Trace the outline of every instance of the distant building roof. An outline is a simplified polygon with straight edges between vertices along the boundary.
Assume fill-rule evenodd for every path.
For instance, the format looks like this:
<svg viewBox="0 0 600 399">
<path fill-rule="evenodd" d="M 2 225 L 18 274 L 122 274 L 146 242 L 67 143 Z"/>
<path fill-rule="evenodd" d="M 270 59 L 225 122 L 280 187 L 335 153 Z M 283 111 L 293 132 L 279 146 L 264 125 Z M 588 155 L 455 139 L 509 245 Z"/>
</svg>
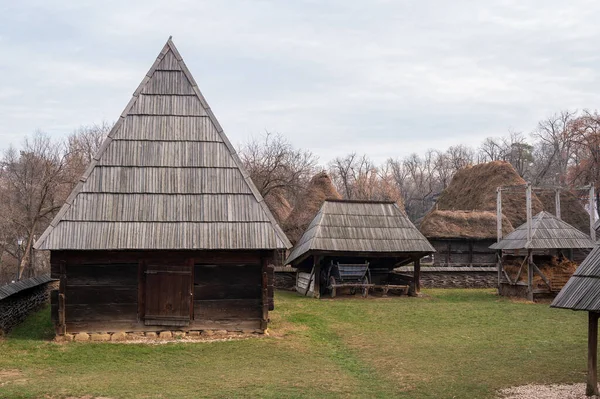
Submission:
<svg viewBox="0 0 600 399">
<path fill-rule="evenodd" d="M 499 242 L 489 247 L 492 249 L 500 249 L 504 250 L 519 249 L 556 249 L 579 248 L 593 248 L 594 244 L 591 240 L 589 236 L 570 225 L 547 212 L 543 211 L 532 218 L 532 233 L 531 240 L 527 242 L 527 224 L 525 223 L 509 234 Z"/>
<path fill-rule="evenodd" d="M 600 243 L 598 243 L 568 281 L 551 304 L 552 307 L 591 311 L 600 311 Z"/>
<path fill-rule="evenodd" d="M 170 38 L 106 139 L 82 178 L 48 228 L 36 243 L 37 249 L 103 250 L 130 249 L 283 249 L 291 246 L 249 176 Z"/>
<path fill-rule="evenodd" d="M 413 253 L 424 254 L 436 252 L 427 240 L 410 221 L 395 202 L 385 202 L 326 200 L 288 258 L 287 263 L 297 263 L 311 253 L 338 253 L 342 252 L 381 253 Z"/>
</svg>

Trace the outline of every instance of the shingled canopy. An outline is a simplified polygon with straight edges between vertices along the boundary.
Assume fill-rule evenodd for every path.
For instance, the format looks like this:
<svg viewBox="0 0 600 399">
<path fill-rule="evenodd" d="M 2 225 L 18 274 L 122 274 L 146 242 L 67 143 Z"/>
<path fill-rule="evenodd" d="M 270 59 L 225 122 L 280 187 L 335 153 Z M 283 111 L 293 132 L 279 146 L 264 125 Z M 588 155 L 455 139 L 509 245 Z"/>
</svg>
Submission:
<svg viewBox="0 0 600 399">
<path fill-rule="evenodd" d="M 367 261 L 372 263 L 372 271 L 380 268 L 385 275 L 393 268 L 412 262 L 418 263 L 420 258 L 435 251 L 427 240 L 409 220 L 395 202 L 388 202 L 334 200 L 326 200 L 288 257 L 287 262 L 301 270 L 314 270 L 316 288 L 313 290 L 318 297 L 320 288 L 318 283 L 321 266 L 326 267 L 333 262 L 363 263 Z M 419 288 L 417 280 L 415 289 Z M 378 276 L 373 276 L 374 282 Z"/>
<path fill-rule="evenodd" d="M 561 249 L 592 248 L 594 245 L 589 236 L 564 221 L 557 218 L 548 212 L 542 211 L 532 218 L 532 231 L 530 240 L 528 242 L 528 228 L 527 223 L 520 226 L 497 243 L 492 245 L 490 248 L 504 250 L 529 249 Z"/>
<path fill-rule="evenodd" d="M 551 304 L 551 307 L 567 309 L 589 311 L 588 324 L 588 373 L 586 395 L 599 395 L 597 384 L 597 348 L 598 320 L 600 313 L 600 244 L 596 244 L 596 246 L 575 272 Z"/>
<path fill-rule="evenodd" d="M 495 249 L 500 251 L 498 262 L 498 274 L 499 294 L 509 296 L 522 296 L 534 301 L 535 294 L 554 294 L 560 290 L 568 277 L 558 273 L 554 280 L 548 277 L 539 263 L 543 261 L 548 264 L 553 256 L 559 259 L 569 258 L 573 261 L 573 250 L 579 249 L 586 250 L 593 248 L 594 244 L 589 236 L 569 224 L 546 212 L 542 211 L 532 218 L 530 227 L 526 222 L 500 241 L 490 246 L 491 249 Z M 508 268 L 505 264 L 507 260 L 512 260 L 525 256 L 514 279 L 507 272 Z M 543 280 L 545 289 L 537 288 L 533 286 L 534 273 L 538 274 Z M 519 281 L 522 269 L 527 272 L 527 282 L 523 283 Z"/>
<path fill-rule="evenodd" d="M 118 329 L 147 330 L 153 325 L 177 325 L 197 329 L 206 327 L 217 321 L 245 321 L 253 328 L 266 328 L 267 299 L 263 297 L 268 260 L 276 250 L 291 246 L 251 180 L 175 46 L 169 39 L 67 201 L 35 245 L 36 249 L 51 250 L 52 276 L 61 279 L 57 319 L 60 332 Z M 96 292 L 96 298 L 85 293 Z"/>
</svg>

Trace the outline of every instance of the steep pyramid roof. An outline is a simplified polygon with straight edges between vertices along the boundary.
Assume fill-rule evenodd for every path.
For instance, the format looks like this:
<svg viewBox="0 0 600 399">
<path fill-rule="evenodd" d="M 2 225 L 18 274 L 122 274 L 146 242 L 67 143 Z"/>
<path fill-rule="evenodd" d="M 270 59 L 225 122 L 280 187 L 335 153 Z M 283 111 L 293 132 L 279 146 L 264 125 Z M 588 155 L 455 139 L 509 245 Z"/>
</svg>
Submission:
<svg viewBox="0 0 600 399">
<path fill-rule="evenodd" d="M 527 242 L 527 224 L 525 223 L 509 234 L 499 242 L 489 247 L 492 249 L 556 249 L 579 248 L 592 248 L 594 245 L 589 236 L 551 214 L 547 212 L 543 211 L 532 218 L 532 231 L 531 240 Z"/>
<path fill-rule="evenodd" d="M 77 185 L 48 228 L 36 243 L 36 249 L 106 250 L 123 249 L 268 249 L 289 248 L 291 244 L 276 222 L 215 117 L 173 43 L 169 39 Z"/>
<path fill-rule="evenodd" d="M 426 254 L 436 252 L 430 244 L 394 202 L 349 201 L 339 200 L 326 200 L 290 254 L 287 263 L 297 263 L 312 253 L 358 252 L 363 253 L 389 253 Z"/>
</svg>

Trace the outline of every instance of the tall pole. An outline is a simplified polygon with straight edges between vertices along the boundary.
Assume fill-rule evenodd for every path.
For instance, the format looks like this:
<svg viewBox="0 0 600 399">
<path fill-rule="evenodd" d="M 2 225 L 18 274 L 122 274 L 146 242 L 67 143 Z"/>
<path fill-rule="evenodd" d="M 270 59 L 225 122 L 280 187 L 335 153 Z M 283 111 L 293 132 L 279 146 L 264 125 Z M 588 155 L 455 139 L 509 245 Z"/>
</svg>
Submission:
<svg viewBox="0 0 600 399">
<path fill-rule="evenodd" d="M 590 183 L 589 199 L 590 221 L 590 236 L 593 242 L 597 241 L 596 240 L 595 223 L 596 210 L 595 201 L 595 190 L 594 183 Z"/>
<path fill-rule="evenodd" d="M 498 187 L 497 190 L 497 242 L 500 242 L 502 239 L 502 207 L 502 191 L 501 187 Z"/>
<path fill-rule="evenodd" d="M 527 245 L 529 246 L 530 242 L 532 238 L 532 187 L 530 183 L 527 183 L 526 192 L 526 202 L 527 224 Z"/>
<path fill-rule="evenodd" d="M 588 368 L 587 379 L 586 394 L 587 396 L 600 395 L 597 383 L 597 349 L 598 327 L 598 320 L 599 314 L 595 312 L 588 312 Z"/>
</svg>

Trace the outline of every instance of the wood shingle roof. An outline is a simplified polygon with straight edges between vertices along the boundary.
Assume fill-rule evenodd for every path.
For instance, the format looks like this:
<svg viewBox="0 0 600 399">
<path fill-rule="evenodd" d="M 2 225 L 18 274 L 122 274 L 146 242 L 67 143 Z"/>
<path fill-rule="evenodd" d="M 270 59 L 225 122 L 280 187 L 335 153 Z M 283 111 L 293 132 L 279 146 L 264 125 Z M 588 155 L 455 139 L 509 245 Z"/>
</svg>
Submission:
<svg viewBox="0 0 600 399">
<path fill-rule="evenodd" d="M 492 249 L 512 250 L 517 249 L 557 249 L 580 248 L 592 248 L 594 245 L 589 236 L 551 214 L 547 212 L 543 211 L 532 218 L 532 233 L 530 242 L 527 239 L 527 223 L 520 226 L 497 243 L 489 247 Z"/>
<path fill-rule="evenodd" d="M 292 245 L 276 222 L 202 94 L 171 39 L 169 39 L 72 193 L 49 227 L 35 244 L 36 249 L 110 250 L 115 249 L 287 249 Z"/>
<path fill-rule="evenodd" d="M 552 307 L 572 309 L 575 310 L 596 311 L 600 311 L 600 244 L 597 244 L 591 252 L 577 269 L 573 275 L 568 281 L 551 304 Z"/>
<path fill-rule="evenodd" d="M 294 263 L 302 259 L 311 252 L 332 252 L 391 253 L 421 253 L 426 254 L 436 252 L 427 240 L 410 221 L 395 203 L 391 202 L 346 201 L 340 200 L 326 200 L 299 241 L 293 249 L 286 262 Z"/>
</svg>

